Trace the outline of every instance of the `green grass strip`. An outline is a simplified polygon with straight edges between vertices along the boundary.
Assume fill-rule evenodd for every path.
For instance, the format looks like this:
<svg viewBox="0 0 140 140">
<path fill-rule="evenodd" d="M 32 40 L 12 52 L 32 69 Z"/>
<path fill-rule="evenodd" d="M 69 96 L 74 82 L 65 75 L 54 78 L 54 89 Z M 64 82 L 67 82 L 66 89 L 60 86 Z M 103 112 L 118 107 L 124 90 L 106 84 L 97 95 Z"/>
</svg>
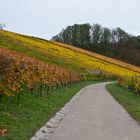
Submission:
<svg viewBox="0 0 140 140">
<path fill-rule="evenodd" d="M 0 100 L 0 128 L 2 127 L 7 129 L 8 131 L 7 135 L 4 137 L 0 137 L 0 140 L 28 140 L 39 128 L 45 124 L 47 120 L 51 117 L 73 97 L 80 89 L 88 85 L 93 83 L 97 83 L 97 81 L 87 81 L 78 83 L 59 89 L 55 91 L 51 91 L 47 96 L 43 97 L 39 97 L 39 94 L 31 95 L 30 93 L 24 94 L 21 97 L 19 106 L 17 105 L 15 100 L 11 100 L 15 103 L 9 103 L 9 98 L 7 97 L 2 98 L 2 100 Z"/>
<path fill-rule="evenodd" d="M 114 84 L 110 84 L 106 86 L 107 89 L 116 100 L 121 104 L 132 117 L 133 118 L 140 123 L 140 97 L 138 96 L 133 92 L 131 92 L 124 88 L 118 85 L 116 84 L 118 83 L 112 83 Z"/>
</svg>

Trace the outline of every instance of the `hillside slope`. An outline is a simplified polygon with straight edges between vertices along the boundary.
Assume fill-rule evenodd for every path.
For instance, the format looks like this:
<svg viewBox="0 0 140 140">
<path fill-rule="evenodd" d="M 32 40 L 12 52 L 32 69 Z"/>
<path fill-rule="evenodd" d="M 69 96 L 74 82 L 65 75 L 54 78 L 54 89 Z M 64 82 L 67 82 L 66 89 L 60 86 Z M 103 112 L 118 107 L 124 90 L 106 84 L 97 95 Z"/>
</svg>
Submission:
<svg viewBox="0 0 140 140">
<path fill-rule="evenodd" d="M 63 29 L 56 35 L 53 37 L 52 38 L 53 41 L 60 42 L 66 44 L 73 45 L 79 48 L 85 49 L 86 50 L 90 50 L 91 52 L 95 52 L 105 56 L 113 58 L 130 63 L 134 65 L 140 66 L 140 41 L 139 37 L 128 33 L 124 30 L 119 27 L 118 27 L 111 29 L 103 26 L 99 24 L 92 24 L 87 23 L 83 24 L 78 24 L 70 25 Z"/>
<path fill-rule="evenodd" d="M 136 72 L 140 72 L 140 67 L 130 64 L 126 62 L 121 61 L 116 59 L 105 56 L 94 52 L 92 52 L 79 48 L 65 44 L 59 42 L 49 41 L 51 43 L 55 45 L 59 45 L 58 46 L 66 48 L 80 53 L 85 54 L 89 56 L 94 57 L 96 58 L 112 64 L 114 64 L 118 66 L 132 70 Z"/>
<path fill-rule="evenodd" d="M 99 70 L 107 74 L 112 75 L 119 76 L 130 75 L 139 74 L 140 70 L 140 68 L 126 63 L 109 58 L 99 55 L 88 52 L 81 49 L 78 49 L 73 47 L 69 47 L 65 45 L 60 44 L 33 37 L 29 37 L 6 31 L 4 31 L 0 30 L 0 47 L 4 47 L 18 52 L 23 53 L 28 56 L 36 58 L 40 60 L 45 61 L 51 64 L 56 64 L 72 71 L 75 71 L 79 73 L 84 74 L 88 73 L 92 71 L 93 72 Z"/>
</svg>

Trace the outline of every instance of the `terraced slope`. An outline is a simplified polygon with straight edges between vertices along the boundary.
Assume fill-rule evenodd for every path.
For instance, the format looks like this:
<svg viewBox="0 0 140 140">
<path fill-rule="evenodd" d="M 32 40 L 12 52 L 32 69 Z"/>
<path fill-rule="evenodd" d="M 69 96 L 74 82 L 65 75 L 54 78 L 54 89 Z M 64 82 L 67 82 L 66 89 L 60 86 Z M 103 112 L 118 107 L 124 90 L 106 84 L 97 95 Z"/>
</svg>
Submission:
<svg viewBox="0 0 140 140">
<path fill-rule="evenodd" d="M 0 33 L 0 47 L 5 47 L 15 51 L 23 53 L 28 56 L 33 57 L 52 64 L 56 64 L 60 66 L 64 67 L 72 71 L 77 71 L 77 72 L 82 74 L 89 73 L 100 70 L 108 75 L 122 76 L 127 75 L 135 75 L 133 74 L 139 75 L 140 71 L 140 68 L 127 64 L 123 62 L 119 61 L 96 54 L 92 53 L 91 53 L 87 51 L 73 47 L 62 44 L 56 43 L 57 42 L 52 42 L 41 39 L 38 38 L 25 36 L 10 32 L 1 30 Z"/>
</svg>

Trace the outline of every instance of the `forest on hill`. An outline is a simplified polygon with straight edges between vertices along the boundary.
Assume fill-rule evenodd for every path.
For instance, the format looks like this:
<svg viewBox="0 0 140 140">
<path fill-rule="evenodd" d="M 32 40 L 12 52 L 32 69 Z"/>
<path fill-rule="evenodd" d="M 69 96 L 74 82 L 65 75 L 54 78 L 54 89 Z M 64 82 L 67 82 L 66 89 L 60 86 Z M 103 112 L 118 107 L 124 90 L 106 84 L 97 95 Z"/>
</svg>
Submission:
<svg viewBox="0 0 140 140">
<path fill-rule="evenodd" d="M 103 27 L 99 24 L 95 24 L 91 25 L 88 23 L 84 24 L 75 24 L 71 26 L 69 26 L 64 29 L 57 35 L 52 38 L 53 41 L 55 41 L 68 44 L 69 45 L 71 45 L 84 49 L 99 53 L 100 54 L 121 60 L 122 60 L 129 63 L 140 66 L 140 36 L 135 36 L 130 34 L 126 32 L 122 29 L 118 27 L 114 29 L 110 29 L 106 27 Z"/>
</svg>

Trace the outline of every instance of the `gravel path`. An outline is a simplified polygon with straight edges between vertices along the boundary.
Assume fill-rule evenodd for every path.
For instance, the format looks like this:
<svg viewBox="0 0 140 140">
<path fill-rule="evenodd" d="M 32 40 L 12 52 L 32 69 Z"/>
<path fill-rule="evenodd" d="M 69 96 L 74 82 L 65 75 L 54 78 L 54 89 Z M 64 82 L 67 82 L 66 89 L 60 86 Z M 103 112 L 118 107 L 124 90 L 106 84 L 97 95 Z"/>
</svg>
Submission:
<svg viewBox="0 0 140 140">
<path fill-rule="evenodd" d="M 83 89 L 79 95 L 79 97 L 75 99 L 75 103 L 72 104 L 69 112 L 54 131 L 49 140 L 140 140 L 140 128 L 138 124 L 133 120 L 123 108 L 123 107 L 116 102 L 110 94 L 106 91 L 105 86 L 108 83 L 101 83 L 97 84 L 94 84 Z"/>
</svg>

